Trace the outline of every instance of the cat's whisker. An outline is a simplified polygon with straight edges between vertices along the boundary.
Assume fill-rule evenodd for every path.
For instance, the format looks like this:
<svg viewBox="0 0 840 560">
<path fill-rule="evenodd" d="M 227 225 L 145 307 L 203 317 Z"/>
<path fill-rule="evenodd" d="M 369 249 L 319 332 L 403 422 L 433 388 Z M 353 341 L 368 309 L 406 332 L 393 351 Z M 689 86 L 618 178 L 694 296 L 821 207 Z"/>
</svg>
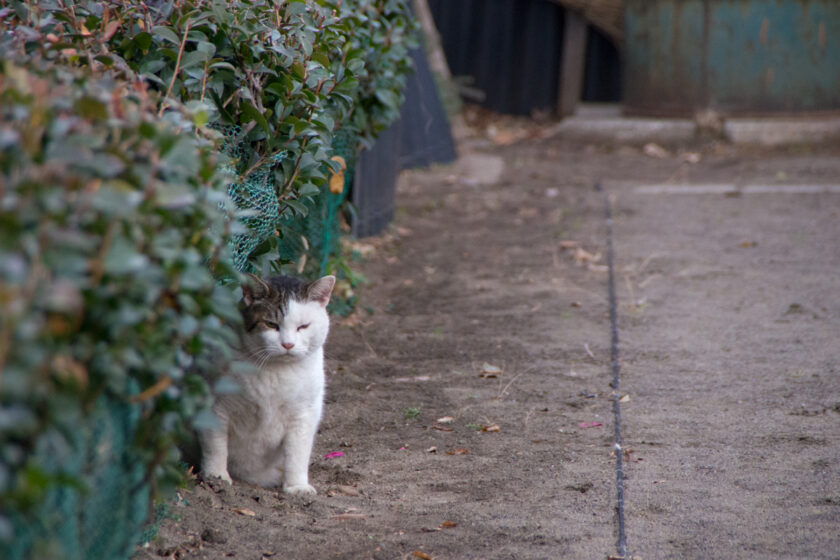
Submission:
<svg viewBox="0 0 840 560">
<path fill-rule="evenodd" d="M 264 355 L 260 358 L 258 365 L 257 364 L 258 369 L 262 369 L 269 360 L 270 360 L 272 356 L 267 350 Z"/>
<path fill-rule="evenodd" d="M 268 350 L 265 348 L 258 348 L 245 355 L 246 358 L 257 358 L 262 356 L 268 353 Z"/>
</svg>

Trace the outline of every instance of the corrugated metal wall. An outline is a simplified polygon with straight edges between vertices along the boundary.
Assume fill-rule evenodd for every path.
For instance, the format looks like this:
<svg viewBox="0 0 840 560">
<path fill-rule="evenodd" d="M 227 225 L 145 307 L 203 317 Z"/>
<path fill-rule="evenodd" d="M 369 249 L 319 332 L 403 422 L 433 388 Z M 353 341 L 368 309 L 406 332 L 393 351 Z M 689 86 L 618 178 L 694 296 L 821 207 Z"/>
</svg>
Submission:
<svg viewBox="0 0 840 560">
<path fill-rule="evenodd" d="M 472 76 L 475 80 L 473 86 L 483 91 L 486 97 L 482 105 L 502 113 L 527 115 L 536 110 L 554 110 L 557 102 L 558 81 L 562 43 L 563 8 L 547 0 L 428 0 L 439 31 L 450 68 L 454 76 Z"/>
</svg>

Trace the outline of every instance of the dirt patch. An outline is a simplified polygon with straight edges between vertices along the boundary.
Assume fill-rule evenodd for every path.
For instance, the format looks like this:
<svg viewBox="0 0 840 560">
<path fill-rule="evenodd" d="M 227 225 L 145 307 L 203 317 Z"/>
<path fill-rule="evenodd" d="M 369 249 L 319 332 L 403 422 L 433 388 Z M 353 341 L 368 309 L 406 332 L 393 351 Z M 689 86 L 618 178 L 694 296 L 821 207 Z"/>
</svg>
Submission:
<svg viewBox="0 0 840 560">
<path fill-rule="evenodd" d="M 797 149 L 768 152 L 721 146 L 669 146 L 669 158 L 646 157 L 641 147 L 582 143 L 557 137 L 526 140 L 499 147 L 474 136 L 460 150 L 505 163 L 494 183 L 457 166 L 407 173 L 401 180 L 397 224 L 360 266 L 369 283 L 363 287 L 359 314 L 351 321 L 335 321 L 328 345 L 328 398 L 310 475 L 319 495 L 303 499 L 238 483 L 213 490 L 201 484 L 187 491 L 138 558 L 497 558 L 603 558 L 615 551 L 615 495 L 603 216 L 602 199 L 591 187 L 601 178 L 615 196 L 615 227 L 625 392 L 628 521 L 630 549 L 644 558 L 691 557 L 838 558 L 840 510 L 840 394 L 837 371 L 839 237 L 840 196 L 739 198 L 721 196 L 678 198 L 634 194 L 628 184 L 672 182 L 835 181 L 840 170 L 836 150 Z"/>
</svg>

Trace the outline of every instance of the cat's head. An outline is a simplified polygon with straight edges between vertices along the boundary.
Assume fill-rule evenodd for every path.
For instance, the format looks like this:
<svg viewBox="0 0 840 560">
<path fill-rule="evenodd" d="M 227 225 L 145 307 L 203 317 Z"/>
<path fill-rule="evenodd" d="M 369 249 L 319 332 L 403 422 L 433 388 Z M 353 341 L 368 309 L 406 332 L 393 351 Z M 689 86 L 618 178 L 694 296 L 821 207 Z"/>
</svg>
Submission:
<svg viewBox="0 0 840 560">
<path fill-rule="evenodd" d="M 322 347 L 327 337 L 330 322 L 326 310 L 335 282 L 335 276 L 326 276 L 309 284 L 297 278 L 282 275 L 261 279 L 253 277 L 242 286 L 243 297 L 241 303 L 241 310 L 244 324 L 243 345 L 248 358 L 255 363 L 263 363 L 268 360 L 301 359 Z"/>
</svg>

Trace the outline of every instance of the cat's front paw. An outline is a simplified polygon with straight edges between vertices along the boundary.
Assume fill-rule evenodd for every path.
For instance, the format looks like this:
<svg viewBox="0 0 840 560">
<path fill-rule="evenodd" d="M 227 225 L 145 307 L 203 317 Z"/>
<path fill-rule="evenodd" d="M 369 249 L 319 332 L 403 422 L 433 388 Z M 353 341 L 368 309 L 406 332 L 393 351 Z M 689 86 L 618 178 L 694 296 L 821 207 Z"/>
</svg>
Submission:
<svg viewBox="0 0 840 560">
<path fill-rule="evenodd" d="M 316 490 L 312 485 L 308 484 L 302 484 L 300 485 L 284 486 L 283 491 L 288 494 L 297 495 L 313 495 L 318 494 Z"/>
<path fill-rule="evenodd" d="M 202 472 L 202 478 L 207 482 L 223 482 L 232 485 L 233 483 L 232 479 L 226 469 L 217 472 L 213 471 L 206 472 Z"/>
</svg>

